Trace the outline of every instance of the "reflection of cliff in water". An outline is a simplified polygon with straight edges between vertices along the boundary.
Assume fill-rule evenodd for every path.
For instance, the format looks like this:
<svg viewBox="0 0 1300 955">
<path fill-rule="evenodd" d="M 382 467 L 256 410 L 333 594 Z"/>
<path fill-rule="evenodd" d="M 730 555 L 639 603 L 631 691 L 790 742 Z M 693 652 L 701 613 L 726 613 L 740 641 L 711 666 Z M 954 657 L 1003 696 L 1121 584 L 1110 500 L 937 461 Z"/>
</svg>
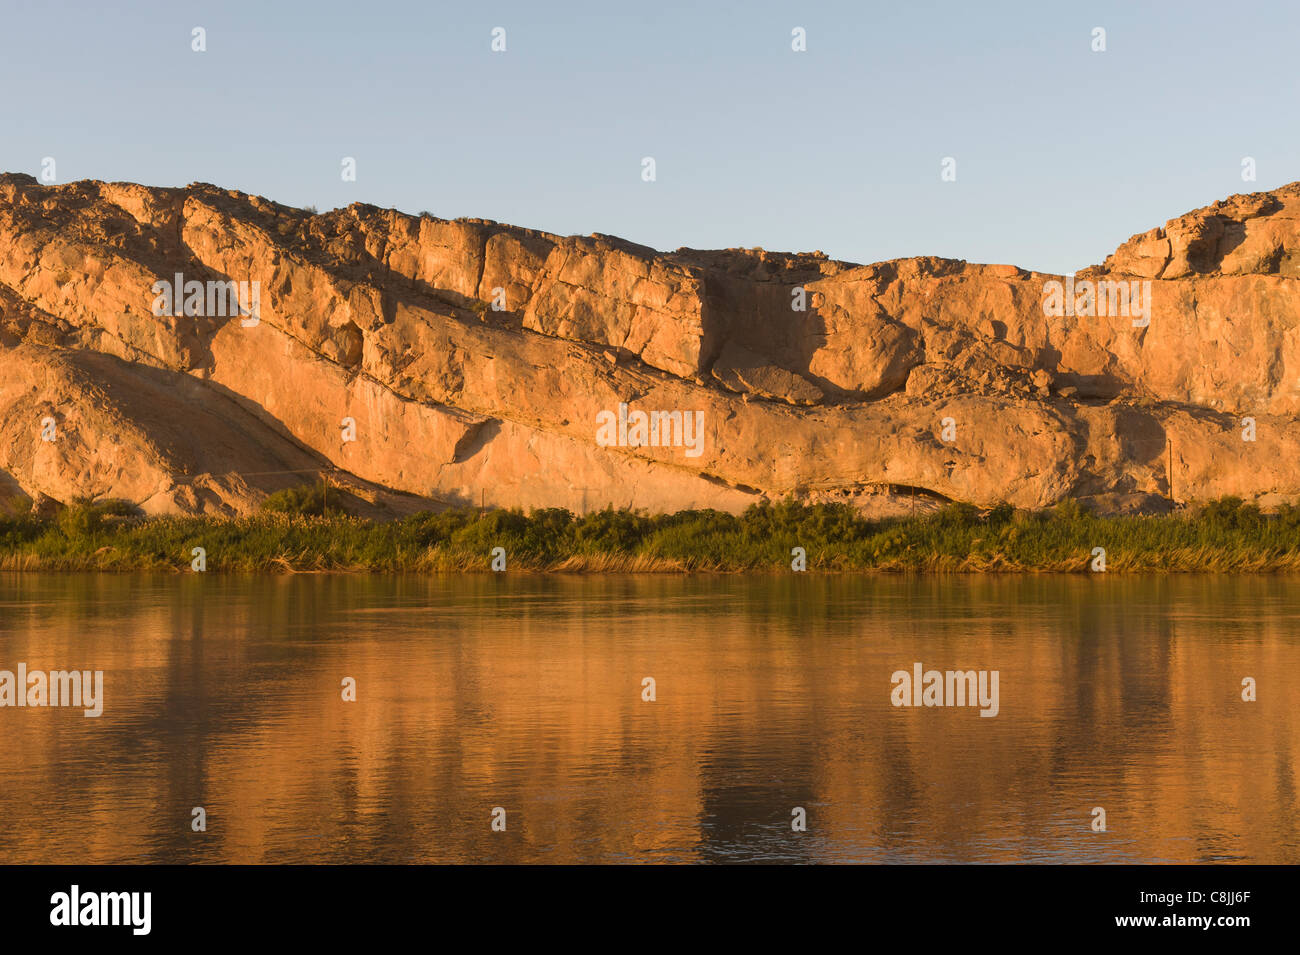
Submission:
<svg viewBox="0 0 1300 955">
<path fill-rule="evenodd" d="M 105 669 L 106 712 L 96 721 L 65 711 L 0 710 L 0 862 L 382 860 L 536 861 L 781 859 L 1298 861 L 1296 740 L 1300 650 L 1291 638 L 1300 600 L 1285 578 L 626 578 L 94 577 L 10 575 L 0 580 L 0 664 Z M 1000 670 L 1000 715 L 983 720 L 975 709 L 893 709 L 889 674 L 920 659 L 928 666 Z M 1259 702 L 1240 703 L 1241 678 L 1258 680 Z M 208 810 L 208 832 L 190 832 L 192 807 Z M 791 808 L 807 809 L 808 832 L 790 832 Z M 489 831 L 492 807 L 507 808 L 507 832 Z M 1108 832 L 1090 832 L 1092 807 L 1106 808 Z M 344 676 L 357 680 L 358 703 L 339 699 Z M 642 702 L 643 677 L 654 676 L 657 700 Z"/>
</svg>

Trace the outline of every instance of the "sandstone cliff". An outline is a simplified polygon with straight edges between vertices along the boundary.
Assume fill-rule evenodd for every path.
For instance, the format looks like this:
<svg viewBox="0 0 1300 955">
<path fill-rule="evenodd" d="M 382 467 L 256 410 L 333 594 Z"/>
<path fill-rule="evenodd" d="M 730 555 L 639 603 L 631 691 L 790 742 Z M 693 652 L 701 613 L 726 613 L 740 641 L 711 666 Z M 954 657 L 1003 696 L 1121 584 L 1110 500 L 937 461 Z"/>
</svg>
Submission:
<svg viewBox="0 0 1300 955">
<path fill-rule="evenodd" d="M 1070 278 L 930 257 L 859 266 L 822 256 L 747 250 L 660 252 L 609 236 L 562 237 L 482 220 L 447 221 L 359 204 L 318 215 L 202 183 L 181 189 L 86 181 L 53 187 L 14 174 L 0 176 L 0 498 L 124 497 L 148 512 L 248 512 L 271 490 L 328 476 L 366 514 L 398 513 L 441 503 L 535 507 L 742 508 L 767 496 L 849 501 L 876 514 L 954 500 L 1038 507 L 1076 496 L 1109 511 L 1237 494 L 1268 504 L 1300 498 L 1300 184 L 1217 203 L 1131 239 L 1100 265 Z M 213 311 L 209 297 L 188 315 L 158 315 L 156 281 L 258 283 L 256 318 Z M 676 423 L 659 446 L 639 445 L 635 424 L 613 444 L 598 439 L 602 411 L 616 417 L 701 411 L 702 438 L 693 454 Z M 1073 290 L 1097 282 L 1149 283 L 1149 323 L 1124 314 L 1092 315 Z M 1050 314 L 1045 288 L 1070 281 L 1065 314 Z"/>
</svg>

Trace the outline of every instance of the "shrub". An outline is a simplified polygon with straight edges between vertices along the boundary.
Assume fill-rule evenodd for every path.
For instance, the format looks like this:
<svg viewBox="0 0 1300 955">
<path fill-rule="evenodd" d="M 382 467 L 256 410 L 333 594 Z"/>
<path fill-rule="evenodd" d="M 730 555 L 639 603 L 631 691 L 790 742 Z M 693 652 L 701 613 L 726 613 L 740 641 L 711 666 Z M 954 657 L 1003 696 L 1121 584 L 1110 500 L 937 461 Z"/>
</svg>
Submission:
<svg viewBox="0 0 1300 955">
<path fill-rule="evenodd" d="M 998 502 L 985 516 L 986 523 L 992 526 L 1000 526 L 1012 522 L 1016 515 L 1015 508 L 1010 504 L 1006 502 Z"/>
<path fill-rule="evenodd" d="M 278 513 L 293 516 L 323 516 L 330 513 L 343 514 L 347 510 L 343 507 L 341 492 L 329 493 L 324 485 L 316 484 L 305 484 L 275 492 L 267 497 L 261 506 L 263 511 L 270 513 Z"/>
<path fill-rule="evenodd" d="M 59 511 L 56 518 L 56 525 L 60 533 L 69 540 L 76 541 L 89 539 L 103 529 L 103 511 L 93 503 L 83 500 L 76 500 Z"/>
<path fill-rule="evenodd" d="M 1067 498 L 1057 503 L 1053 509 L 1053 517 L 1060 521 L 1068 523 L 1078 522 L 1089 516 L 1089 511 L 1078 501 L 1072 498 Z"/>
<path fill-rule="evenodd" d="M 615 510 L 611 507 L 604 510 L 591 512 L 576 522 L 573 529 L 574 539 L 591 551 L 629 552 L 634 550 L 646 531 L 649 519 L 632 511 Z"/>
<path fill-rule="evenodd" d="M 1220 529 L 1244 529 L 1258 526 L 1263 518 L 1258 505 L 1245 503 L 1239 496 L 1226 496 L 1201 505 L 1197 516 L 1211 526 Z"/>
<path fill-rule="evenodd" d="M 969 528 L 974 526 L 978 523 L 979 511 L 974 505 L 964 502 L 953 502 L 935 514 L 933 520 L 939 526 L 945 528 Z"/>
</svg>

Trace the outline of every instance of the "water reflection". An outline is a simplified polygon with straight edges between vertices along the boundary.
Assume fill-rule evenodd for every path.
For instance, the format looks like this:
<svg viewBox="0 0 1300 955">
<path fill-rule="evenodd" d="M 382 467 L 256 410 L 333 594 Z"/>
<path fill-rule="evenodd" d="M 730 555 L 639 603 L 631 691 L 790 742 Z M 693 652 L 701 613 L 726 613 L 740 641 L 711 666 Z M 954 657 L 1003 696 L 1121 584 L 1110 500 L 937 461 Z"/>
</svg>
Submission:
<svg viewBox="0 0 1300 955">
<path fill-rule="evenodd" d="M 106 670 L 105 715 L 85 720 L 78 710 L 0 708 L 0 862 L 279 861 L 1298 861 L 1296 749 L 1300 598 L 1292 580 L 1274 577 L 542 577 L 296 577 L 0 575 L 0 667 Z M 971 708 L 892 708 L 889 675 L 918 661 L 939 669 L 998 669 L 1001 712 L 989 720 Z M 1240 702 L 1241 678 L 1258 680 L 1258 702 Z M 806 808 L 808 832 L 791 832 L 791 809 Z M 207 809 L 208 832 L 190 831 L 194 806 Z M 1091 832 L 1091 809 L 1105 807 L 1108 832 Z M 341 701 L 343 677 L 356 679 L 358 702 Z M 507 831 L 490 831 L 495 806 L 507 810 Z M 645 676 L 656 679 L 656 702 L 641 700 Z"/>
</svg>

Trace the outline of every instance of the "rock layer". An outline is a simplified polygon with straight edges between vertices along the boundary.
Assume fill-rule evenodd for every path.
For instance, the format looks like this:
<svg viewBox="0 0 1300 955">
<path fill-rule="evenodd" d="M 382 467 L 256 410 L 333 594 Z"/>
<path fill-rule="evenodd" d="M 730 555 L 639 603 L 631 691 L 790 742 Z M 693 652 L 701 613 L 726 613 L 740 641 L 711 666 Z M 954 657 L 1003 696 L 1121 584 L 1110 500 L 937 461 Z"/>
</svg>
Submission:
<svg viewBox="0 0 1300 955">
<path fill-rule="evenodd" d="M 872 514 L 936 506 L 947 499 L 1035 508 L 1076 496 L 1109 511 L 1236 494 L 1268 505 L 1300 496 L 1300 184 L 1216 203 L 1128 241 L 1103 263 L 1070 277 L 925 257 L 858 266 L 821 255 L 744 250 L 659 252 L 608 236 L 562 237 L 482 220 L 447 221 L 359 204 L 319 215 L 202 183 L 179 189 L 90 181 L 47 187 L 24 175 L 0 175 L 0 498 L 123 497 L 149 512 L 248 512 L 271 490 L 328 476 L 367 514 L 397 513 L 438 504 L 739 510 L 765 498 L 848 501 Z M 1051 314 L 1046 289 L 1065 282 L 1149 282 L 1149 325 L 1122 315 Z M 155 282 L 257 282 L 257 315 L 217 314 L 204 296 L 190 315 L 157 315 Z M 688 448 L 680 422 L 702 411 L 702 443 Z M 627 426 L 601 438 L 600 415 L 623 407 Z M 641 434 L 638 412 L 671 422 Z"/>
</svg>

